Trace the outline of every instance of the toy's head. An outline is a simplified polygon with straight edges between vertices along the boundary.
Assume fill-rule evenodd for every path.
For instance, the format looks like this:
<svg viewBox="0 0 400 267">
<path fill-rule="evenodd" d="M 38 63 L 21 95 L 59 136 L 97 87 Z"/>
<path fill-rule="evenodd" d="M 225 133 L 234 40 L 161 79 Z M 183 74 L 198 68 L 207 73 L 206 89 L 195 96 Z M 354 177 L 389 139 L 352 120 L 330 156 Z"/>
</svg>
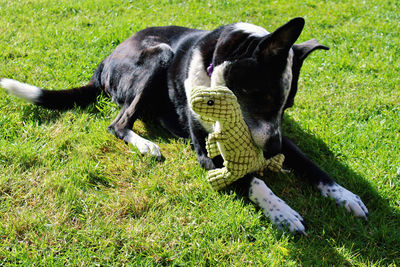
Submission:
<svg viewBox="0 0 400 267">
<path fill-rule="evenodd" d="M 201 86 L 192 88 L 190 103 L 192 110 L 200 116 L 202 120 L 211 121 L 228 121 L 233 120 L 237 116 L 240 111 L 239 105 L 236 96 L 226 87 L 222 86 L 210 87 L 206 87 Z"/>
</svg>

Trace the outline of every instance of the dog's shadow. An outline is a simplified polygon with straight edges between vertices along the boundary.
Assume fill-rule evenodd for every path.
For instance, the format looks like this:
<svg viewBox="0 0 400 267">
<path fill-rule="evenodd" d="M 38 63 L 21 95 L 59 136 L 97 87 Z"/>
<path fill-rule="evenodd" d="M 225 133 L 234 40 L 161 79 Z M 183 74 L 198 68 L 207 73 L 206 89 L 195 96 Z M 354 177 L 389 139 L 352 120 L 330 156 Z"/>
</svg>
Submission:
<svg viewBox="0 0 400 267">
<path fill-rule="evenodd" d="M 34 105 L 28 104 L 26 104 L 21 106 L 21 116 L 25 121 L 29 121 L 38 125 L 41 125 L 47 123 L 53 123 L 57 121 L 61 116 L 62 112 L 61 111 L 57 111 L 45 109 Z"/>
<path fill-rule="evenodd" d="M 299 125 L 289 116 L 285 116 L 283 132 L 297 144 L 312 160 L 329 174 L 340 184 L 361 197 L 365 204 L 369 209 L 369 215 L 367 220 L 354 217 L 343 208 L 337 206 L 334 200 L 322 197 L 318 190 L 309 186 L 304 180 L 292 174 L 287 175 L 270 173 L 264 178 L 273 191 L 286 201 L 303 216 L 307 225 L 308 236 L 296 237 L 290 245 L 289 254 L 292 258 L 306 265 L 323 263 L 328 265 L 340 262 L 346 265 L 352 265 L 352 259 L 356 258 L 365 263 L 374 263 L 389 264 L 400 260 L 400 253 L 398 249 L 400 242 L 400 213 L 388 205 L 389 200 L 381 196 L 373 186 L 362 176 L 342 162 L 331 152 L 326 144 L 317 137 L 303 131 Z"/>
</svg>

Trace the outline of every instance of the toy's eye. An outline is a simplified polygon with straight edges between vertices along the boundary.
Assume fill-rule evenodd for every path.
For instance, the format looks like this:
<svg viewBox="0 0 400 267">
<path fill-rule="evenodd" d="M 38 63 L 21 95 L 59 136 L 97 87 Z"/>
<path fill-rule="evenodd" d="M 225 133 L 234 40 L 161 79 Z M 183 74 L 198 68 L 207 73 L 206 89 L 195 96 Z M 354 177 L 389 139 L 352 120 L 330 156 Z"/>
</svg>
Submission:
<svg viewBox="0 0 400 267">
<path fill-rule="evenodd" d="M 212 106 L 214 105 L 214 101 L 212 100 L 208 100 L 207 105 Z"/>
</svg>

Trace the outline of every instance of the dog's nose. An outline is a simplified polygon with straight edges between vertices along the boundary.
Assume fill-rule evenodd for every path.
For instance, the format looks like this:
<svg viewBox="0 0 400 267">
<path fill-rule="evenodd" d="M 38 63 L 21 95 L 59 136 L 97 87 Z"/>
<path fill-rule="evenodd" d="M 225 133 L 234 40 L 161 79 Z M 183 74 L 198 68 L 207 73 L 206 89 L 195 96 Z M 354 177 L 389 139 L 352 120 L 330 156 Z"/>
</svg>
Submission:
<svg viewBox="0 0 400 267">
<path fill-rule="evenodd" d="M 264 147 L 263 153 L 265 158 L 270 158 L 280 153 L 281 153 L 282 143 L 281 144 L 281 139 L 279 135 L 275 135 L 275 136 L 270 137 L 265 146 Z"/>
</svg>

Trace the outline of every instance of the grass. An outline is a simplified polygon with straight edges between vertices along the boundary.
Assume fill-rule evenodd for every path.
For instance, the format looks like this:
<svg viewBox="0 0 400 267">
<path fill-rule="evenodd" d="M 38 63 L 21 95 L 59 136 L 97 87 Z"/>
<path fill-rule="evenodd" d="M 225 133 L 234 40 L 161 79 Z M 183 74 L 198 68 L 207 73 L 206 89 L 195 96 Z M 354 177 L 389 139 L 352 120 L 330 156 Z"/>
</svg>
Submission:
<svg viewBox="0 0 400 267">
<path fill-rule="evenodd" d="M 292 175 L 268 175 L 264 178 L 273 190 L 304 217 L 308 226 L 308 236 L 294 236 L 274 228 L 250 202 L 232 192 L 214 192 L 205 180 L 205 171 L 198 166 L 188 140 L 176 140 L 155 126 L 136 122 L 135 131 L 159 144 L 166 159 L 163 163 L 138 155 L 136 150 L 113 137 L 105 129 L 118 112 L 118 108 L 104 99 L 89 109 L 64 112 L 51 112 L 16 99 L 0 89 L 0 265 L 7 265 L 168 265 L 273 265 L 277 266 L 318 265 L 399 265 L 400 223 L 400 92 L 399 88 L 400 44 L 399 3 L 395 1 L 264 1 L 251 3 L 239 1 L 99 1 L 45 0 L 11 1 L 0 0 L 0 77 L 12 78 L 50 89 L 61 89 L 85 84 L 100 61 L 110 53 L 118 44 L 136 31 L 148 26 L 171 24 L 208 29 L 238 21 L 248 21 L 272 30 L 296 16 L 305 16 L 306 26 L 299 42 L 314 38 L 329 46 L 332 50 L 314 52 L 304 64 L 295 106 L 286 114 L 284 129 L 311 158 L 346 187 L 361 196 L 371 213 L 367 221 L 356 219 Z"/>
</svg>

